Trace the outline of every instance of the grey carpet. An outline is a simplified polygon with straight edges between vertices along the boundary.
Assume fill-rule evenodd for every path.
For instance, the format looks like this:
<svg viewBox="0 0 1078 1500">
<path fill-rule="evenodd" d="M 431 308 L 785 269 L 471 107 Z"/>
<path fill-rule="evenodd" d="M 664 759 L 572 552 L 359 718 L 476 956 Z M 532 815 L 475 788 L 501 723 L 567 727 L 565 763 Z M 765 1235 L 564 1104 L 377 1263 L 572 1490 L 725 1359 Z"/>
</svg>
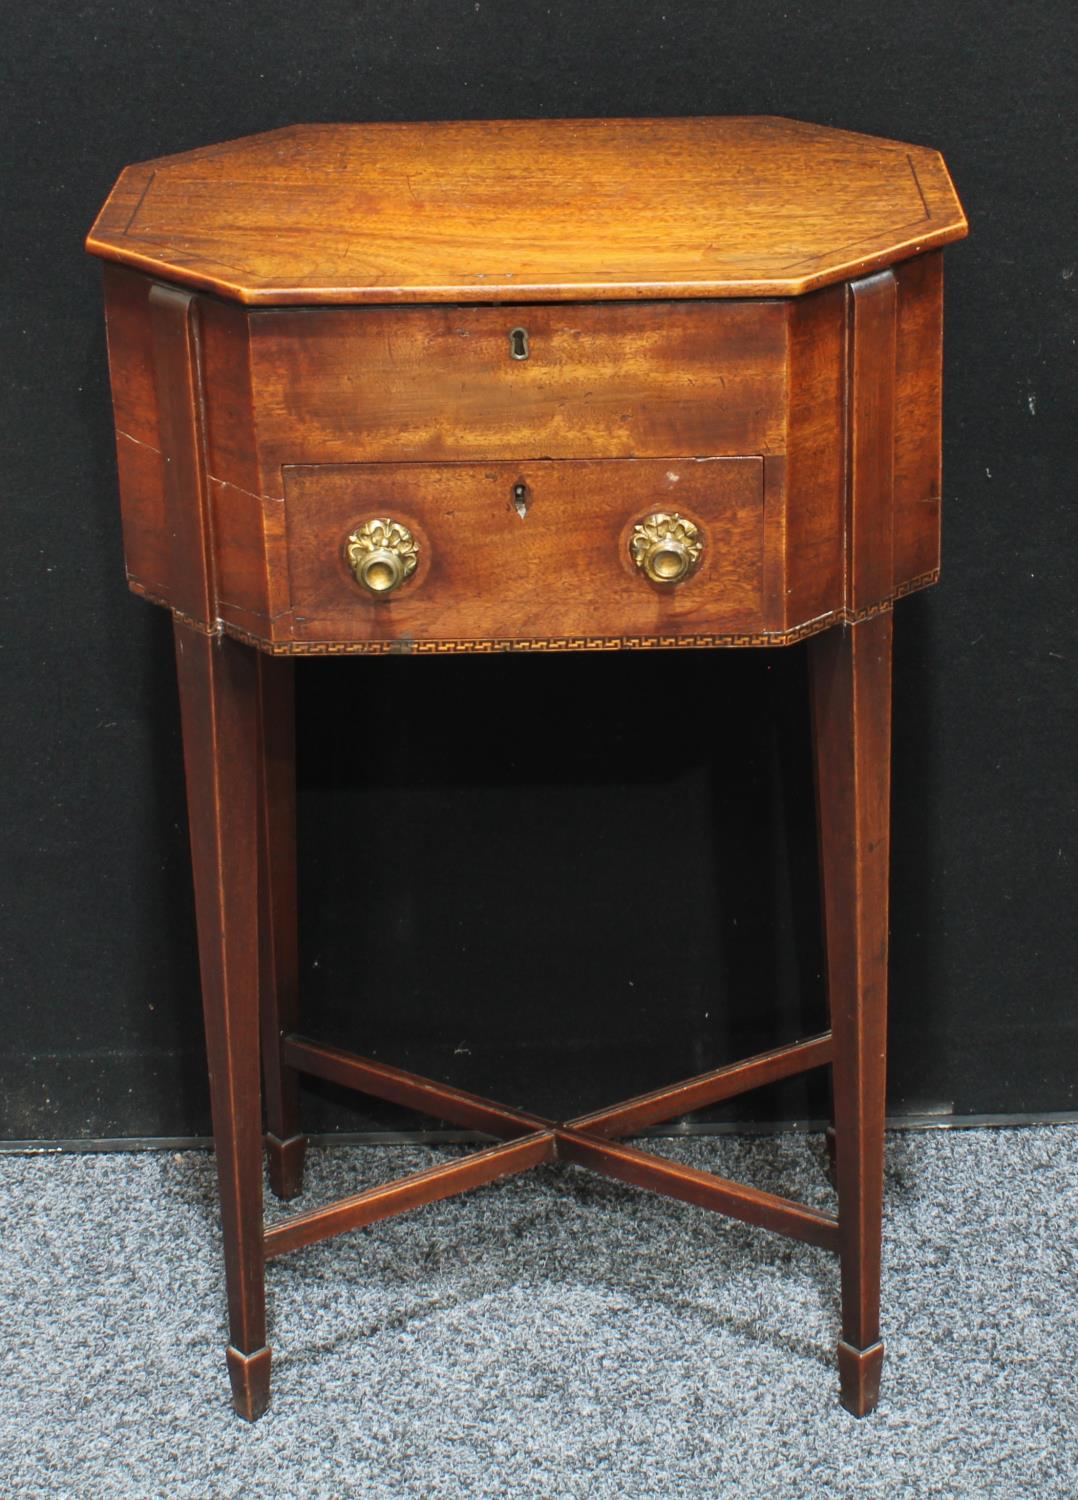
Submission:
<svg viewBox="0 0 1078 1500">
<path fill-rule="evenodd" d="M 887 1362 L 881 1407 L 861 1423 L 838 1408 L 832 1354 L 837 1328 L 837 1264 L 828 1256 L 571 1169 L 545 1169 L 288 1257 L 270 1267 L 275 1375 L 272 1409 L 253 1427 L 228 1410 L 221 1264 L 212 1159 L 202 1153 L 0 1158 L 0 1494 L 85 1500 L 364 1497 L 540 1497 L 544 1500 L 668 1497 L 1074 1500 L 1078 1493 L 1078 1412 L 1073 1360 L 1078 1342 L 1078 1128 L 890 1135 L 885 1275 Z M 664 1153 L 824 1205 L 831 1201 L 817 1137 L 662 1141 Z M 313 1151 L 305 1205 L 428 1163 L 438 1154 L 423 1148 L 365 1147 Z"/>
</svg>

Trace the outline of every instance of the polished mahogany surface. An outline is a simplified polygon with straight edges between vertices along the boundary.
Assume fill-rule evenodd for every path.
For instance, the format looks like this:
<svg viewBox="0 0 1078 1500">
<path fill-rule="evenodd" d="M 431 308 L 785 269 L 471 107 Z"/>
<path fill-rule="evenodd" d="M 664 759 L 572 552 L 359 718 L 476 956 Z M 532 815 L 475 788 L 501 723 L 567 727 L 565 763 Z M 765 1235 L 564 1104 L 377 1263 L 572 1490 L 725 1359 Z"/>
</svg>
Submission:
<svg viewBox="0 0 1078 1500">
<path fill-rule="evenodd" d="M 295 126 L 129 167 L 121 175 L 88 238 L 92 254 L 249 304 L 302 304 L 790 296 L 856 276 L 962 237 L 964 216 L 941 156 L 931 149 L 772 116 L 643 120 L 492 121 Z"/>
</svg>

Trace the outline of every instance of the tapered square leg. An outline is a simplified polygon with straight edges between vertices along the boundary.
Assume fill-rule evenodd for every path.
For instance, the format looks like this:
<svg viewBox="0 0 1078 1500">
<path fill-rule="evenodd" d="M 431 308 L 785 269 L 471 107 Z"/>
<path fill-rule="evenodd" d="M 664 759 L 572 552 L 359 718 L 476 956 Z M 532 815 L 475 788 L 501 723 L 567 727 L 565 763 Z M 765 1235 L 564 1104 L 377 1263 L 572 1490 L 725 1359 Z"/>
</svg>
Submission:
<svg viewBox="0 0 1078 1500">
<path fill-rule="evenodd" d="M 294 693 L 293 662 L 259 653 L 257 663 L 259 726 L 259 959 L 266 1130 L 265 1142 L 271 1189 L 277 1197 L 288 1200 L 301 1193 L 307 1139 L 299 1130 L 297 1075 L 281 1061 L 281 1036 L 298 1029 L 298 987 Z"/>
<path fill-rule="evenodd" d="M 858 1417 L 876 1406 L 883 1352 L 879 1337 L 886 1066 L 892 616 L 887 612 L 851 627 L 835 628 L 813 639 L 811 656 L 813 713 L 829 994 L 833 1040 L 833 1073 L 842 1299 L 842 1340 L 838 1350 L 843 1404 Z"/>
<path fill-rule="evenodd" d="M 177 622 L 175 634 L 203 1002 L 224 1245 L 230 1342 L 228 1361 L 237 1412 L 250 1420 L 258 1416 L 268 1402 L 270 1354 L 266 1344 L 262 1194 L 262 1136 L 259 1032 L 257 747 L 258 708 L 255 652 L 227 638 L 212 638 Z"/>
</svg>

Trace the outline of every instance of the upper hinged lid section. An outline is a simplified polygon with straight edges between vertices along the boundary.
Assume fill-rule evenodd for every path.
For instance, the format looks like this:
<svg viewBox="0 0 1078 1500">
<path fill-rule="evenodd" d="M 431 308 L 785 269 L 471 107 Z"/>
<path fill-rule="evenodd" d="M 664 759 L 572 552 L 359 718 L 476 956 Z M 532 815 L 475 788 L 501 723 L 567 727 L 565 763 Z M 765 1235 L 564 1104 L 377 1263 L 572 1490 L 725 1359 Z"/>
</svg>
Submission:
<svg viewBox="0 0 1078 1500">
<path fill-rule="evenodd" d="M 453 302 L 794 295 L 873 270 L 964 236 L 966 220 L 941 156 L 933 150 L 774 117 L 639 120 L 569 120 L 294 126 L 132 166 L 123 171 L 86 241 L 90 253 L 249 304 Z"/>
</svg>

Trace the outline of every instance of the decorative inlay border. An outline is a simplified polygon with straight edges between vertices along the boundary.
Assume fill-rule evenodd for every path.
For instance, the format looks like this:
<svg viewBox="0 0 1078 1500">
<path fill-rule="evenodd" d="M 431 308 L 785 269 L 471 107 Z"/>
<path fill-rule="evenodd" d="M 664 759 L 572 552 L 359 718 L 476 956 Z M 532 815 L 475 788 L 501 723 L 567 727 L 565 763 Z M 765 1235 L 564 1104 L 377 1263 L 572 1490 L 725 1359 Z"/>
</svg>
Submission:
<svg viewBox="0 0 1078 1500">
<path fill-rule="evenodd" d="M 835 625 L 858 623 L 890 610 L 894 601 L 939 581 L 938 567 L 898 585 L 892 597 L 856 611 L 845 609 L 830 612 L 786 631 L 690 635 L 637 636 L 581 636 L 542 638 L 419 640 L 406 638 L 388 641 L 269 641 L 223 620 L 211 625 L 173 609 L 174 618 L 188 627 L 211 636 L 224 634 L 272 655 L 320 657 L 354 655 L 394 655 L 540 653 L 631 650 L 696 649 L 789 646 Z M 128 580 L 133 590 L 152 602 L 168 607 L 167 602 L 134 580 Z"/>
<path fill-rule="evenodd" d="M 938 567 L 909 579 L 895 587 L 894 596 L 896 600 L 921 589 L 938 583 L 940 575 L 940 568 Z"/>
<path fill-rule="evenodd" d="M 632 637 L 578 636 L 543 638 L 507 638 L 436 640 L 399 639 L 394 641 L 348 642 L 299 641 L 267 644 L 226 623 L 222 627 L 224 632 L 277 655 L 325 656 L 356 655 L 496 654 L 503 653 L 561 653 L 591 651 L 648 650 L 683 648 L 694 649 L 789 645 L 840 621 L 841 615 L 827 615 L 788 632 L 774 633 L 763 632 L 675 636 Z"/>
</svg>

